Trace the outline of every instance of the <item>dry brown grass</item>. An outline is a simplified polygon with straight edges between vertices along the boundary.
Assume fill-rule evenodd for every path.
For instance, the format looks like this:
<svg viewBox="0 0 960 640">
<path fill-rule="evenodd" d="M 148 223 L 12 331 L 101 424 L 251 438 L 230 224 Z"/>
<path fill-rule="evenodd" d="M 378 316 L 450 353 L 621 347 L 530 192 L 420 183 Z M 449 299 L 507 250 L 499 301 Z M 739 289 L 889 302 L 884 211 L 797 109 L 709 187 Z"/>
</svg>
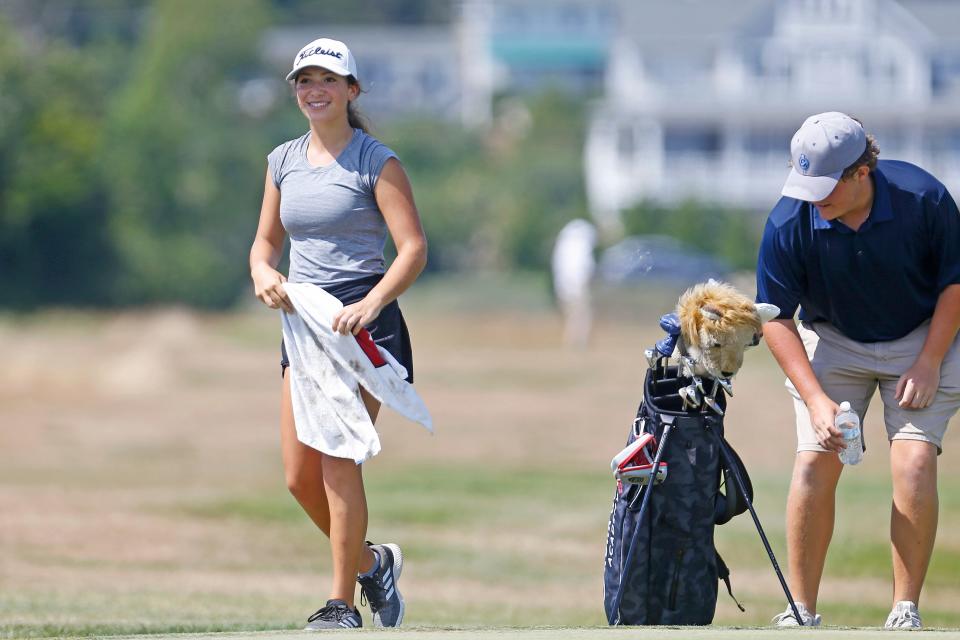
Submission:
<svg viewBox="0 0 960 640">
<path fill-rule="evenodd" d="M 0 320 L 0 620 L 21 632 L 60 628 L 77 630 L 203 628 L 213 625 L 278 627 L 297 624 L 325 595 L 326 548 L 284 491 L 277 431 L 279 320 L 265 310 L 216 317 L 168 310 L 117 315 L 67 313 Z M 433 413 L 437 431 L 434 437 L 386 412 L 380 423 L 385 452 L 366 469 L 373 506 L 370 535 L 394 535 L 410 547 L 411 567 L 404 579 L 411 623 L 601 624 L 600 568 L 610 487 L 603 477 L 639 402 L 644 365 L 641 350 L 658 336 L 654 325 L 602 317 L 593 345 L 583 353 L 559 349 L 559 320 L 546 312 L 437 313 L 406 304 L 416 350 L 417 387 Z M 793 412 L 776 365 L 763 347 L 749 353 L 736 384 L 726 430 L 756 478 L 774 480 L 767 494 L 781 500 L 792 457 Z M 450 491 L 463 491 L 463 518 L 392 522 L 377 517 L 391 508 L 390 500 L 416 500 L 388 492 L 394 477 L 408 481 L 427 469 L 440 478 L 461 468 L 482 478 L 478 491 L 497 491 L 528 468 L 562 470 L 590 486 L 566 485 L 544 505 L 525 506 L 523 498 L 483 501 L 466 482 L 452 482 Z M 718 622 L 761 623 L 779 606 L 778 586 L 747 521 L 729 535 L 755 545 L 760 558 L 736 573 L 738 596 L 753 604 L 746 619 L 721 595 Z M 889 587 L 883 578 L 870 577 L 829 580 L 824 593 L 874 602 L 881 610 Z M 883 482 L 886 462 L 876 410 L 865 427 L 874 447 L 859 472 Z M 954 426 L 940 461 L 949 490 L 960 488 Z M 782 503 L 760 508 L 777 547 L 782 548 Z M 871 527 L 881 543 L 887 507 L 880 503 L 870 523 L 841 522 L 838 527 Z M 929 604 L 946 609 L 960 596 L 960 586 L 930 593 Z M 942 530 L 940 545 L 957 553 L 960 537 L 953 526 Z M 448 497 L 440 485 L 425 510 Z M 946 511 L 941 520 L 956 525 L 959 514 Z"/>
</svg>

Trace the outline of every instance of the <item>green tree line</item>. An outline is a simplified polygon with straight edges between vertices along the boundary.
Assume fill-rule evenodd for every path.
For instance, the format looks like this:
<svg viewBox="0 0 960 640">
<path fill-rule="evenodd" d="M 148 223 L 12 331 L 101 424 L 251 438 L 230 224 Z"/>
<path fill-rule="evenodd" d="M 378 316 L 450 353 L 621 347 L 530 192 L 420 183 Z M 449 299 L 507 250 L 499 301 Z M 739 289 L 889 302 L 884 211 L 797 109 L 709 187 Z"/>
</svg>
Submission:
<svg viewBox="0 0 960 640">
<path fill-rule="evenodd" d="M 84 29 L 82 38 L 56 37 L 27 40 L 0 14 L 0 308 L 29 309 L 49 305 L 108 306 L 178 303 L 203 308 L 226 308 L 250 293 L 246 256 L 257 222 L 267 154 L 274 146 L 307 130 L 290 92 L 278 79 L 273 86 L 282 96 L 266 109 L 249 109 L 243 87 L 278 74 L 264 67 L 257 47 L 265 28 L 276 23 L 283 7 L 265 0 L 164 0 L 142 4 L 142 20 L 133 38 L 130 29 Z M 586 117 L 583 99 L 549 91 L 533 97 L 501 99 L 493 127 L 479 132 L 429 118 L 374 124 L 374 134 L 396 150 L 410 175 L 430 246 L 429 271 L 545 269 L 556 233 L 569 219 L 588 215 L 581 163 Z M 626 213 L 625 225 L 630 233 L 670 233 L 737 266 L 752 266 L 758 222 L 741 213 L 706 209 L 693 203 L 674 212 L 646 205 Z M 386 3 L 383 12 L 397 11 L 398 3 Z M 294 11 L 306 11 L 301 3 L 290 3 Z"/>
<path fill-rule="evenodd" d="M 680 240 L 692 249 L 719 258 L 731 268 L 739 270 L 750 270 L 755 269 L 759 244 L 763 229 L 763 219 L 748 211 L 715 205 L 701 201 L 689 200 L 675 206 L 668 207 L 651 202 L 644 202 L 622 212 L 624 228 L 627 234 L 655 234 L 671 236 Z"/>
<path fill-rule="evenodd" d="M 62 39 L 28 44 L 8 23 L 0 21 L 0 239 L 0 306 L 28 308 L 49 304 L 118 305 L 177 302 L 204 307 L 222 307 L 234 301 L 244 277 L 242 258 L 253 232 L 268 131 L 240 108 L 237 87 L 259 69 L 255 44 L 268 16 L 260 0 L 174 0 L 155 3 L 146 12 L 148 22 L 136 44 L 98 38 L 76 47 Z"/>
</svg>

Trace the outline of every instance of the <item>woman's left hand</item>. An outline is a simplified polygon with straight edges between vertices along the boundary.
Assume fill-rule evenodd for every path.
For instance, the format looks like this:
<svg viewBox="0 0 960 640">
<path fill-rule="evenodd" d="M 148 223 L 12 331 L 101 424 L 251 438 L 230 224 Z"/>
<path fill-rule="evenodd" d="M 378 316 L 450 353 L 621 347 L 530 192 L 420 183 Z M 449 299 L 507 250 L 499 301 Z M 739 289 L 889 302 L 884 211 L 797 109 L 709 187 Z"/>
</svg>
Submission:
<svg viewBox="0 0 960 640">
<path fill-rule="evenodd" d="M 355 303 L 346 306 L 333 317 L 332 327 L 334 331 L 344 335 L 351 333 L 355 335 L 363 328 L 375 320 L 385 305 L 368 296 Z"/>
</svg>

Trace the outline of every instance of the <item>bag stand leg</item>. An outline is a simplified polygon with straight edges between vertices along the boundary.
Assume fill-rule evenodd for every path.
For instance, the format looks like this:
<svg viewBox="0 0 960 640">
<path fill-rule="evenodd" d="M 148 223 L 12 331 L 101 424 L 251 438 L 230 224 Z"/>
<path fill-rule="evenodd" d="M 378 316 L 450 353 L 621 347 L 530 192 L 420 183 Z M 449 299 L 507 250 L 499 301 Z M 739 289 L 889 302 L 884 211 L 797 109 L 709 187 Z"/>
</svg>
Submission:
<svg viewBox="0 0 960 640">
<path fill-rule="evenodd" d="M 737 467 L 722 438 L 714 431 L 710 429 L 718 443 L 721 452 L 737 484 L 738 489 L 746 502 L 748 508 L 767 553 L 794 615 L 800 626 L 804 624 L 791 593 L 764 532 L 742 478 Z"/>
<path fill-rule="evenodd" d="M 652 466 L 650 480 L 647 485 L 625 559 L 621 566 L 618 590 L 612 608 L 617 613 L 613 624 L 619 625 L 621 618 L 620 609 L 623 591 L 624 575 L 631 562 L 637 539 L 655 482 L 661 461 L 670 432 L 673 427 L 674 418 L 670 416 L 662 416 L 664 427 Z"/>
</svg>

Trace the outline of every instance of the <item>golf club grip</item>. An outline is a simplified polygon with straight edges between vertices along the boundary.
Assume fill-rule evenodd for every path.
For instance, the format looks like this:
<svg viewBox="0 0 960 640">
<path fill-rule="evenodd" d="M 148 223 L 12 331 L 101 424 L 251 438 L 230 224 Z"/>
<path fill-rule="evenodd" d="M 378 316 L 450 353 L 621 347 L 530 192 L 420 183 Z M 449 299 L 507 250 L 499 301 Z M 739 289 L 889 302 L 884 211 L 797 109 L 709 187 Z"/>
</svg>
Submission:
<svg viewBox="0 0 960 640">
<path fill-rule="evenodd" d="M 721 452 L 727 463 L 738 486 L 738 489 L 745 500 L 749 511 L 771 562 L 792 610 L 800 626 L 804 626 L 804 623 L 770 545 L 754 508 L 736 464 L 732 461 L 732 457 L 725 442 L 715 431 L 711 430 L 718 442 Z"/>
<path fill-rule="evenodd" d="M 673 427 L 672 423 L 664 423 L 664 427 L 651 470 L 651 481 L 647 484 L 638 514 L 636 524 L 632 533 L 629 547 L 620 570 L 619 585 L 613 608 L 617 615 L 616 624 L 620 623 L 621 615 L 620 608 L 622 599 L 625 570 L 630 566 L 637 538 L 650 497 L 654 483 L 652 479 L 656 477 L 669 434 Z"/>
</svg>

